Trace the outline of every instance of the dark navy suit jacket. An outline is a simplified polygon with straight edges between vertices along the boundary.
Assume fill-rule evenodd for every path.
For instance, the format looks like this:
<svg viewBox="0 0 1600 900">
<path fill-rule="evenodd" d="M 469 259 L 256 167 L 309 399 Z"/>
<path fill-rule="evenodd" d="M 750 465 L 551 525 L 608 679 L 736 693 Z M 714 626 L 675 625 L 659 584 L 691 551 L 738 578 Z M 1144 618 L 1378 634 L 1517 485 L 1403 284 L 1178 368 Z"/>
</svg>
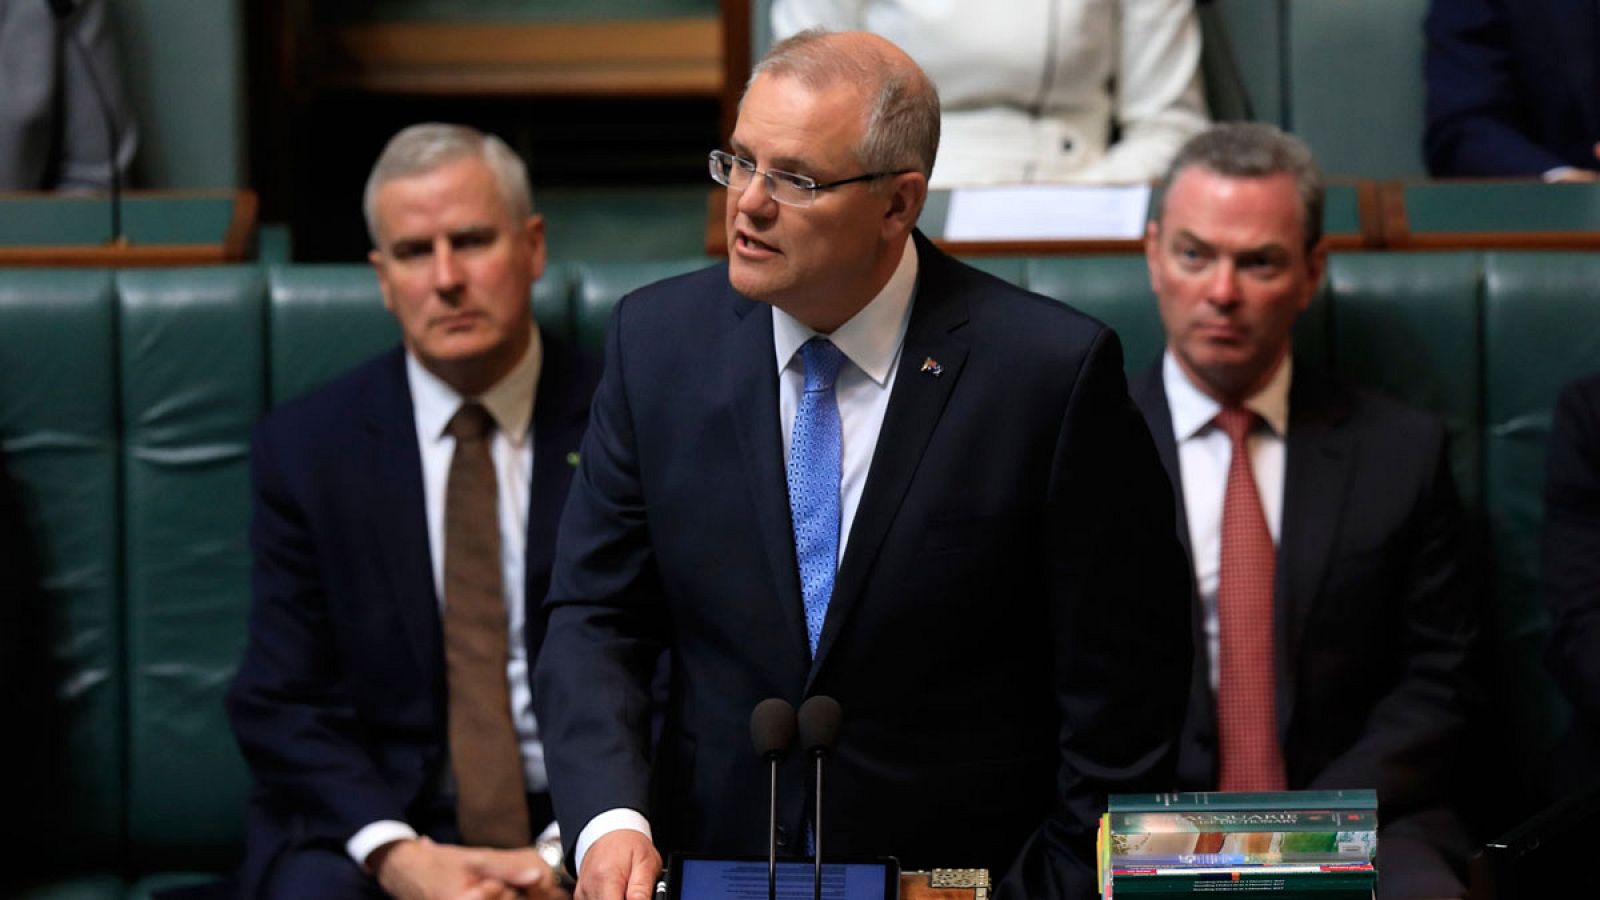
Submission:
<svg viewBox="0 0 1600 900">
<path fill-rule="evenodd" d="M 1432 0 L 1425 24 L 1427 47 L 1425 70 L 1427 87 L 1425 151 L 1429 171 L 1436 176 L 1536 176 L 1561 165 L 1600 170 L 1593 148 L 1600 139 L 1600 8 L 1594 0 Z"/>
<path fill-rule="evenodd" d="M 249 645 L 228 696 L 229 715 L 254 779 L 243 881 L 248 896 L 281 851 L 308 843 L 338 849 L 360 828 L 377 820 L 409 821 L 430 796 L 448 756 L 441 621 L 431 569 L 419 450 L 402 349 L 396 348 L 266 416 L 253 435 L 253 594 Z M 555 533 L 573 469 L 568 457 L 578 446 L 598 369 L 547 333 L 534 410 L 534 466 L 525 554 L 528 651 L 531 665 L 543 645 L 545 619 L 538 606 L 547 589 Z"/>
<path fill-rule="evenodd" d="M 750 711 L 762 699 L 831 695 L 844 709 L 838 748 L 827 772 L 823 822 L 829 854 L 894 854 L 909 866 L 984 866 L 1002 877 L 1001 897 L 1089 897 L 1093 891 L 1092 835 L 1107 792 L 1155 790 L 1167 785 L 1190 672 L 1189 578 L 1174 533 L 1171 494 L 1146 428 L 1127 396 L 1118 338 L 1098 322 L 951 260 L 918 236 L 919 278 L 896 379 L 814 660 L 809 654 L 787 503 L 771 313 L 730 288 L 725 264 L 657 284 L 622 299 L 611 325 L 606 366 L 561 532 L 550 598 L 550 633 L 535 680 L 557 812 L 570 842 L 597 812 L 624 806 L 647 814 L 661 849 L 765 855 L 768 771 L 750 744 Z M 811 779 L 797 753 L 784 764 L 777 807 L 786 853 L 802 855 Z M 660 645 L 672 648 L 671 682 L 659 752 L 651 765 L 646 737 L 649 661 Z"/>
<path fill-rule="evenodd" d="M 1464 864 L 1466 848 L 1450 843 L 1465 838 L 1451 806 L 1473 693 L 1469 667 L 1479 605 L 1462 563 L 1463 527 L 1442 422 L 1374 392 L 1358 389 L 1297 364 L 1291 386 L 1275 596 L 1276 712 L 1289 789 L 1373 788 L 1377 791 L 1385 830 L 1421 813 L 1443 849 L 1439 855 L 1453 868 Z M 1206 645 L 1197 626 L 1195 678 L 1179 761 L 1179 790 L 1216 790 L 1218 769 L 1215 702 L 1208 675 Z M 1148 422 L 1183 509 L 1177 446 L 1159 364 L 1133 381 L 1133 396 Z M 1397 884 L 1403 867 L 1429 866 L 1408 860 L 1382 870 Z M 1180 535 L 1186 549 L 1190 538 L 1185 524 Z"/>
<path fill-rule="evenodd" d="M 1545 658 L 1573 709 L 1569 752 L 1575 765 L 1551 778 L 1567 789 L 1594 779 L 1594 761 L 1600 752 L 1600 376 L 1590 376 L 1567 385 L 1560 394 L 1552 426 L 1545 496 L 1545 527 L 1543 547 L 1543 589 L 1553 621 Z"/>
</svg>

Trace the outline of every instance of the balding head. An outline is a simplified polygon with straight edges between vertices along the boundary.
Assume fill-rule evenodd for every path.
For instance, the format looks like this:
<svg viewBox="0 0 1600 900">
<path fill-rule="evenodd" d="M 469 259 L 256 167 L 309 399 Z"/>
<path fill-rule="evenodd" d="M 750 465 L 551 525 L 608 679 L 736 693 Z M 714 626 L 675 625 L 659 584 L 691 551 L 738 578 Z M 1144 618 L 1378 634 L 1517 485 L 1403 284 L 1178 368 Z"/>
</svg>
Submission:
<svg viewBox="0 0 1600 900">
<path fill-rule="evenodd" d="M 936 87 L 914 60 L 887 39 L 866 32 L 835 32 L 813 29 L 796 34 L 774 45 L 753 69 L 750 84 L 763 76 L 792 78 L 816 92 L 843 83 L 859 86 L 867 101 L 862 140 L 854 152 L 865 171 L 914 170 L 930 176 L 939 143 L 939 102 Z"/>
</svg>

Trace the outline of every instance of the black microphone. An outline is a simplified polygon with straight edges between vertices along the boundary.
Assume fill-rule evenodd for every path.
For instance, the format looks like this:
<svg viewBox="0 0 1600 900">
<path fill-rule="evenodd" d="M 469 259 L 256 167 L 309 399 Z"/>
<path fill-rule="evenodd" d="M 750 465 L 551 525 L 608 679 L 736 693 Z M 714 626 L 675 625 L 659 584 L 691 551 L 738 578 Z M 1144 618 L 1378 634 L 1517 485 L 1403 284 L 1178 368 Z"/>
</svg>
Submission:
<svg viewBox="0 0 1600 900">
<path fill-rule="evenodd" d="M 76 33 L 66 26 L 66 19 L 76 12 L 76 3 L 72 0 L 46 0 L 56 20 L 62 25 L 66 42 L 78 56 L 87 76 L 104 120 L 108 143 L 108 161 L 110 169 L 111 245 L 125 244 L 121 221 L 122 190 L 119 155 L 120 146 L 119 132 L 114 111 L 97 72 L 92 55 Z"/>
<path fill-rule="evenodd" d="M 796 713 L 792 705 L 781 698 L 769 698 L 757 704 L 751 715 L 751 734 L 755 751 L 769 763 L 768 900 L 776 900 L 776 816 L 778 763 L 793 744 L 797 725 Z"/>
<path fill-rule="evenodd" d="M 814 758 L 815 772 L 815 807 L 813 819 L 814 859 L 813 900 L 821 900 L 822 888 L 823 830 L 822 826 L 823 762 L 832 752 L 837 742 L 842 714 L 840 704 L 833 698 L 817 694 L 803 702 L 798 713 L 798 724 L 801 747 Z"/>
</svg>

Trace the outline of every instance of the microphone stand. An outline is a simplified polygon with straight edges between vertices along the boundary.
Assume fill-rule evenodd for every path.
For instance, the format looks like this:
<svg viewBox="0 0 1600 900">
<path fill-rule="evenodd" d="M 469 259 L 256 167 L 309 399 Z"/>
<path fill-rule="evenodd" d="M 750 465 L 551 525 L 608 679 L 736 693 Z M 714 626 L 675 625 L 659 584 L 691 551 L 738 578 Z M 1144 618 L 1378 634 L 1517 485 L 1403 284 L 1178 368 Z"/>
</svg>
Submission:
<svg viewBox="0 0 1600 900">
<path fill-rule="evenodd" d="M 768 866 L 768 900 L 776 900 L 776 842 L 775 838 L 777 825 L 776 820 L 778 758 L 777 754 L 769 754 L 769 791 Z"/>
<path fill-rule="evenodd" d="M 822 808 L 824 762 L 837 743 L 842 712 L 837 701 L 825 695 L 814 695 L 801 705 L 797 717 L 802 746 L 813 755 L 815 770 L 815 802 L 812 822 L 814 859 L 813 900 L 821 900 L 823 872 Z"/>
<path fill-rule="evenodd" d="M 756 750 L 769 763 L 769 817 L 767 837 L 768 859 L 768 900 L 776 900 L 776 849 L 777 819 L 776 815 L 778 764 L 794 740 L 797 725 L 795 709 L 782 698 L 770 698 L 758 704 L 752 712 L 751 721 L 752 740 Z"/>
<path fill-rule="evenodd" d="M 823 877 L 822 801 L 823 781 L 823 762 L 827 750 L 819 748 L 815 752 L 815 805 L 813 821 L 814 855 L 814 881 L 813 900 L 821 900 Z"/>
</svg>

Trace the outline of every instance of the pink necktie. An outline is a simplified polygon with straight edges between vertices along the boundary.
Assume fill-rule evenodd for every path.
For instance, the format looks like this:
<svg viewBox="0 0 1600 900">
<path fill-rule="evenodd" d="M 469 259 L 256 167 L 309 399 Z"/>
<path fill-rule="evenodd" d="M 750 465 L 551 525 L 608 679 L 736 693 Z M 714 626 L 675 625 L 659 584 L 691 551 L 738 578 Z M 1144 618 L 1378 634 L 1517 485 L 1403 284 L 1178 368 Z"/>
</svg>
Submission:
<svg viewBox="0 0 1600 900">
<path fill-rule="evenodd" d="M 1249 457 L 1247 437 L 1257 417 L 1248 410 L 1235 407 L 1220 411 L 1215 421 L 1230 437 L 1232 453 L 1223 505 L 1218 604 L 1220 628 L 1220 679 L 1217 701 L 1220 760 L 1219 789 L 1225 791 L 1276 791 L 1285 789 L 1284 767 L 1278 742 L 1274 697 L 1274 605 L 1275 549 L 1258 494 Z"/>
</svg>

